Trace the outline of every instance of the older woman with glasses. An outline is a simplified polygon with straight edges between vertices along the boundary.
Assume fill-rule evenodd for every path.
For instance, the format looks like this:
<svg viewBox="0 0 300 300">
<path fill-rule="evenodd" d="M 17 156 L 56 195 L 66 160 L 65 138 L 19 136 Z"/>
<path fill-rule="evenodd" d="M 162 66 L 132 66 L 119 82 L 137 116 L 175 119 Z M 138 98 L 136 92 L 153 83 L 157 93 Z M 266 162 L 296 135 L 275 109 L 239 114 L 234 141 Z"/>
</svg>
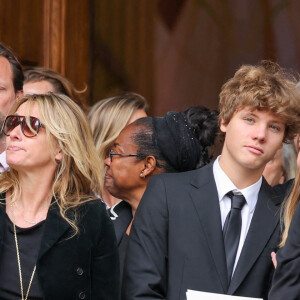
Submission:
<svg viewBox="0 0 300 300">
<path fill-rule="evenodd" d="M 122 214 L 117 215 L 121 219 L 130 213 L 130 207 L 122 200 L 114 197 L 105 189 L 104 184 L 106 168 L 104 162 L 104 161 L 107 156 L 112 143 L 118 136 L 125 126 L 133 122 L 139 118 L 146 117 L 148 113 L 148 105 L 146 99 L 141 95 L 131 92 L 127 92 L 119 95 L 101 100 L 92 106 L 89 112 L 88 117 L 92 132 L 93 139 L 100 159 L 100 165 L 98 166 L 102 177 L 101 186 L 99 186 L 101 198 L 106 204 L 108 209 L 118 207 L 119 210 L 122 206 Z"/>
<path fill-rule="evenodd" d="M 123 268 L 129 235 L 133 218 L 151 176 L 163 172 L 181 172 L 195 169 L 205 165 L 209 162 L 211 157 L 208 152 L 208 147 L 214 144 L 218 128 L 217 112 L 209 110 L 203 107 L 191 107 L 182 113 L 174 112 L 169 112 L 163 117 L 151 117 L 139 119 L 125 127 L 113 144 L 108 156 L 105 161 L 107 168 L 105 179 L 105 188 L 115 197 L 125 200 L 131 207 L 131 214 L 127 215 L 127 218 L 115 218 L 114 223 L 119 248 L 121 267 L 121 274 Z M 111 211 L 112 215 L 116 215 L 116 211 Z"/>
<path fill-rule="evenodd" d="M 117 248 L 113 225 L 106 212 L 105 205 L 100 201 L 90 196 L 90 189 L 99 187 L 100 175 L 97 168 L 99 161 L 85 115 L 79 107 L 68 96 L 49 94 L 47 95 L 28 95 L 19 100 L 12 109 L 3 126 L 2 131 L 6 135 L 7 161 L 11 170 L 0 174 L 0 299 L 119 299 L 119 265 Z"/>
</svg>

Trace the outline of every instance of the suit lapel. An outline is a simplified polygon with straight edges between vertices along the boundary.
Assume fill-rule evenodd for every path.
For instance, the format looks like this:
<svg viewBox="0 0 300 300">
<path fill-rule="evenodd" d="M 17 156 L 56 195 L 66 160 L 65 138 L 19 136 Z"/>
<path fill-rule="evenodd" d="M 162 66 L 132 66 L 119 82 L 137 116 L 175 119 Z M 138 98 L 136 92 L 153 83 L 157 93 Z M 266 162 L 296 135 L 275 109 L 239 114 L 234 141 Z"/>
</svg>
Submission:
<svg viewBox="0 0 300 300">
<path fill-rule="evenodd" d="M 45 227 L 43 236 L 41 242 L 38 258 L 39 259 L 55 244 L 66 231 L 66 230 L 70 228 L 70 225 L 61 217 L 58 206 L 55 202 L 53 202 L 49 210 L 45 223 Z"/>
<path fill-rule="evenodd" d="M 217 191 L 212 169 L 212 164 L 211 164 L 198 170 L 198 173 L 191 182 L 193 188 L 190 193 L 194 205 L 204 232 L 212 256 L 223 288 L 224 293 L 227 293 L 228 281 L 226 262 L 222 230 L 220 209 Z"/>
<path fill-rule="evenodd" d="M 228 294 L 233 294 L 243 281 L 265 247 L 269 239 L 279 222 L 279 214 L 278 197 L 273 194 L 267 183 L 263 180 L 255 210 L 240 257 L 235 271 L 228 290 Z"/>
</svg>

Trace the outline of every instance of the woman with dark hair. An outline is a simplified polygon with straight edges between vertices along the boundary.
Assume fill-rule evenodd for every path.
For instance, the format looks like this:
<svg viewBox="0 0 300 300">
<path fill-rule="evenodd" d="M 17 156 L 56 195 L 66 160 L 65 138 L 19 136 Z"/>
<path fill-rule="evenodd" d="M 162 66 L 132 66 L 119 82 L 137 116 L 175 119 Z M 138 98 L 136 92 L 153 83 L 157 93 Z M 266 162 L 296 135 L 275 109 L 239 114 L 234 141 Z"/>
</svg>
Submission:
<svg viewBox="0 0 300 300">
<path fill-rule="evenodd" d="M 132 222 L 134 215 L 151 176 L 163 172 L 182 172 L 192 170 L 201 167 L 210 162 L 211 157 L 209 154 L 208 147 L 213 145 L 219 129 L 217 115 L 217 111 L 211 111 L 204 107 L 191 107 L 182 113 L 176 112 L 169 112 L 163 117 L 149 117 L 139 119 L 125 127 L 113 144 L 108 157 L 105 162 L 108 168 L 106 172 L 105 181 L 105 188 L 115 197 L 125 200 L 120 207 L 115 207 L 111 214 L 116 217 L 114 222 L 121 262 L 121 271 L 123 266 L 126 250 Z M 123 214 L 124 210 L 128 210 L 128 203 L 130 207 L 129 213 Z M 121 210 L 123 218 L 117 217 Z"/>
<path fill-rule="evenodd" d="M 139 118 L 146 117 L 148 113 L 148 103 L 144 97 L 136 93 L 130 92 L 126 92 L 119 95 L 104 99 L 101 100 L 92 106 L 88 114 L 88 118 L 92 132 L 94 142 L 100 161 L 100 165 L 98 166 L 101 176 L 101 185 L 99 186 L 99 190 L 102 201 L 104 201 L 108 209 L 112 208 L 116 205 L 125 205 L 118 202 L 123 201 L 114 197 L 105 189 L 104 184 L 106 168 L 104 161 L 108 155 L 108 153 L 113 142 L 119 135 L 122 130 L 127 125 Z"/>
</svg>

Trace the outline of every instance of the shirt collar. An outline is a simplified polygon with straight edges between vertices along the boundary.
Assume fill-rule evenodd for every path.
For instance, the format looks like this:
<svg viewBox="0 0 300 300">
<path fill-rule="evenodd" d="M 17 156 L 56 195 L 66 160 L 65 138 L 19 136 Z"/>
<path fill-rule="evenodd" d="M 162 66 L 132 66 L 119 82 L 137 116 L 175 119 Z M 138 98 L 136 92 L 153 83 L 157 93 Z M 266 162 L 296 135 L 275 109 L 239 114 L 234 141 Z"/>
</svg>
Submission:
<svg viewBox="0 0 300 300">
<path fill-rule="evenodd" d="M 2 172 L 10 168 L 9 167 L 9 166 L 6 161 L 6 151 L 3 151 L 0 155 L 0 172 Z"/>
<path fill-rule="evenodd" d="M 243 189 L 238 189 L 225 173 L 220 166 L 219 161 L 220 156 L 218 156 L 213 165 L 213 172 L 217 188 L 218 193 L 219 201 L 222 201 L 224 197 L 229 191 L 238 192 L 242 193 L 245 198 L 251 213 L 255 208 L 257 202 L 258 196 L 258 195 L 262 182 L 262 177 L 260 177 L 258 181 L 251 185 Z"/>
</svg>

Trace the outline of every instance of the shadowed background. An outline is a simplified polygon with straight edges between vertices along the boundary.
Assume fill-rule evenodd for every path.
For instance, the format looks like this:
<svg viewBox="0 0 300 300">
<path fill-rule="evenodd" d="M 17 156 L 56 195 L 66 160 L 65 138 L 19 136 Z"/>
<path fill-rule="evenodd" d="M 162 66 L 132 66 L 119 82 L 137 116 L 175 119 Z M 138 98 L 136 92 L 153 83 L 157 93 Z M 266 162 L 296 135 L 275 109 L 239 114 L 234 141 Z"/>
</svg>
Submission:
<svg viewBox="0 0 300 300">
<path fill-rule="evenodd" d="M 218 96 L 222 84 L 231 77 L 239 66 L 246 63 L 254 64 L 263 59 L 271 59 L 277 61 L 284 67 L 300 71 L 300 28 L 297 24 L 300 7 L 300 1 L 274 0 L 96 0 L 0 0 L 0 41 L 12 47 L 25 66 L 39 65 L 49 67 L 68 77 L 79 90 L 88 87 L 85 97 L 87 103 L 91 104 L 120 90 L 128 90 L 137 92 L 145 96 L 150 104 L 152 114 L 160 115 L 169 110 L 182 110 L 191 105 L 204 105 L 210 108 L 217 108 Z"/>
</svg>

